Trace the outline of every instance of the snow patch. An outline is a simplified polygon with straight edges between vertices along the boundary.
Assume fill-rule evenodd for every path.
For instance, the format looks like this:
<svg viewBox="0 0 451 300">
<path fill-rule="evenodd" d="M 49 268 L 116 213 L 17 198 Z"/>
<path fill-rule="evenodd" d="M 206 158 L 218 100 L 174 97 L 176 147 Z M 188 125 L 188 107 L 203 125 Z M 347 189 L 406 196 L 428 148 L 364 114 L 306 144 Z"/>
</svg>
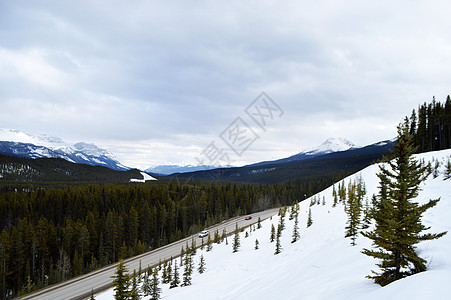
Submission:
<svg viewBox="0 0 451 300">
<path fill-rule="evenodd" d="M 143 177 L 143 179 L 136 179 L 134 178 L 130 179 L 130 182 L 145 183 L 143 182 L 150 181 L 157 180 L 157 179 L 151 176 L 144 172 L 140 172 L 140 173 Z"/>
</svg>

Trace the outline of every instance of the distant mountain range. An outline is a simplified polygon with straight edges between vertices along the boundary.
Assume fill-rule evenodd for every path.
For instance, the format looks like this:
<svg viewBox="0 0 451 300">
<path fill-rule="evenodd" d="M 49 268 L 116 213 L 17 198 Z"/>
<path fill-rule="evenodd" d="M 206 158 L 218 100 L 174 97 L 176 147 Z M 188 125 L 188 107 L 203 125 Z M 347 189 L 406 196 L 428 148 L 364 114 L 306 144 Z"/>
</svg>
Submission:
<svg viewBox="0 0 451 300">
<path fill-rule="evenodd" d="M 273 161 L 269 161 L 241 167 L 223 168 L 209 170 L 184 173 L 177 173 L 168 176 L 171 178 L 205 180 L 212 180 L 227 182 L 234 181 L 239 182 L 274 183 L 297 179 L 302 181 L 321 180 L 328 177 L 333 177 L 339 179 L 348 174 L 353 173 L 369 165 L 375 161 L 390 153 L 393 148 L 393 141 L 387 140 L 363 147 L 358 147 L 353 144 L 342 139 L 330 139 L 317 148 L 303 151 L 297 154 L 287 158 Z M 341 147 L 348 150 L 337 151 Z"/>
<path fill-rule="evenodd" d="M 149 168 L 144 171 L 151 174 L 162 175 L 168 175 L 178 173 L 183 173 L 199 171 L 204 171 L 218 168 L 219 167 L 223 168 L 226 167 L 232 167 L 230 166 L 224 166 L 202 165 L 197 166 L 191 165 L 187 165 L 183 166 L 177 165 L 157 165 L 159 166 L 151 167 Z"/>
<path fill-rule="evenodd" d="M 253 164 L 247 166 L 258 166 L 272 164 L 286 163 L 290 162 L 299 161 L 310 159 L 327 154 L 355 149 L 361 148 L 348 140 L 344 138 L 329 138 L 319 146 L 312 148 L 303 150 L 296 154 L 287 158 L 280 159 L 272 161 L 266 161 Z"/>
<path fill-rule="evenodd" d="M 273 164 L 284 163 L 309 159 L 326 154 L 353 149 L 361 148 L 344 138 L 330 138 L 317 147 L 307 149 L 303 150 L 296 154 L 287 158 L 271 161 L 266 161 L 252 164 L 244 167 L 255 166 L 259 166 Z M 145 170 L 146 172 L 159 175 L 169 175 L 177 173 L 184 173 L 200 171 L 206 171 L 221 168 L 233 168 L 233 166 L 224 166 L 202 165 L 197 166 L 191 165 L 187 165 L 183 166 L 179 165 L 160 165 L 153 167 L 151 167 Z"/>
<path fill-rule="evenodd" d="M 116 170 L 126 170 L 130 169 L 119 162 L 112 153 L 107 150 L 99 148 L 94 144 L 80 142 L 73 145 L 67 143 L 60 138 L 46 135 L 32 135 L 18 130 L 0 129 L 0 154 L 11 156 L 29 158 L 61 158 L 74 163 L 79 163 L 97 166 L 104 166 Z"/>
</svg>

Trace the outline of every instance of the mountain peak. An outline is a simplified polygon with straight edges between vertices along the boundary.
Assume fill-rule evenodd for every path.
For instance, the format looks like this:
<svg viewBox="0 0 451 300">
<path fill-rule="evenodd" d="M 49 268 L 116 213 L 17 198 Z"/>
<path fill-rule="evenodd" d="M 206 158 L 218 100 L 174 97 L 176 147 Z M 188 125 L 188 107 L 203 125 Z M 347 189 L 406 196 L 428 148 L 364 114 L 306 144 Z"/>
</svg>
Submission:
<svg viewBox="0 0 451 300">
<path fill-rule="evenodd" d="M 124 170 L 129 169 L 120 163 L 110 151 L 102 149 L 91 143 L 80 142 L 74 145 L 67 143 L 59 137 L 51 136 L 43 134 L 37 135 L 32 135 L 18 130 L 4 129 L 0 129 L 0 153 L 8 155 L 33 158 L 52 157 L 62 158 L 71 162 L 105 166 L 117 170 Z"/>
<path fill-rule="evenodd" d="M 321 154 L 325 154 L 335 152 L 344 151 L 348 150 L 352 148 L 356 148 L 360 147 L 356 145 L 350 141 L 344 138 L 329 138 L 317 147 L 305 150 L 300 152 L 299 154 L 314 155 Z"/>
</svg>

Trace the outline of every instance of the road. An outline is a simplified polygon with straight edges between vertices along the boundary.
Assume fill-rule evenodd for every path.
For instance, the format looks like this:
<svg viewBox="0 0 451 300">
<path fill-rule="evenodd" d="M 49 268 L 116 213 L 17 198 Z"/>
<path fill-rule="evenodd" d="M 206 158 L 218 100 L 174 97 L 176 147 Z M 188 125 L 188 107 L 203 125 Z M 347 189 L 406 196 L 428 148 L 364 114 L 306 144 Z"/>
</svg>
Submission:
<svg viewBox="0 0 451 300">
<path fill-rule="evenodd" d="M 51 286 L 28 295 L 23 296 L 18 299 L 56 300 L 83 299 L 87 298 L 91 295 L 91 291 L 99 292 L 111 287 L 112 277 L 116 271 L 117 263 L 98 270 L 72 279 L 65 282 Z M 139 270 L 140 262 L 143 269 L 149 266 L 154 266 L 160 262 L 170 258 L 179 256 L 181 251 L 182 247 L 186 247 L 186 242 L 190 245 L 193 237 L 197 246 L 201 245 L 202 241 L 197 234 L 146 253 L 125 260 L 125 263 L 131 274 L 134 269 Z M 278 208 L 276 208 L 257 213 L 251 214 L 252 220 L 244 220 L 244 216 L 233 218 L 206 229 L 210 232 L 212 238 L 215 231 L 218 230 L 220 236 L 225 228 L 228 234 L 233 232 L 237 223 L 240 228 L 246 227 L 257 222 L 259 217 L 263 220 L 278 213 Z M 206 237 L 203 241 L 206 242 Z"/>
</svg>

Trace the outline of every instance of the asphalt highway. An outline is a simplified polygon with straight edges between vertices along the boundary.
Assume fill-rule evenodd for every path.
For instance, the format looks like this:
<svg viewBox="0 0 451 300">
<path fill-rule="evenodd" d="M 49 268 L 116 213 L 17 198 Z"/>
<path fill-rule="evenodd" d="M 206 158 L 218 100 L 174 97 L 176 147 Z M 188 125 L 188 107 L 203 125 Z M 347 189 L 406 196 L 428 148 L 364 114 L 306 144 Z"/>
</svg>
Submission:
<svg viewBox="0 0 451 300">
<path fill-rule="evenodd" d="M 20 299 L 55 300 L 61 300 L 84 299 L 90 297 L 92 289 L 96 293 L 111 287 L 112 281 L 112 276 L 115 274 L 117 263 L 98 270 L 40 290 L 31 294 L 23 296 Z M 197 234 L 173 243 L 145 253 L 128 259 L 124 261 L 131 274 L 134 269 L 138 270 L 141 263 L 142 269 L 156 265 L 161 261 L 179 256 L 182 248 L 186 246 L 187 241 L 190 247 L 193 237 L 198 248 L 201 245 L 202 241 Z M 206 229 L 210 232 L 212 240 L 215 231 L 218 230 L 220 236 L 225 228 L 227 234 L 232 233 L 235 229 L 236 223 L 238 223 L 239 228 L 243 228 L 258 222 L 258 216 L 263 220 L 277 214 L 279 208 L 275 208 L 257 213 L 233 218 Z M 244 220 L 248 216 L 252 216 L 252 220 Z M 205 244 L 208 237 L 204 237 Z"/>
</svg>

